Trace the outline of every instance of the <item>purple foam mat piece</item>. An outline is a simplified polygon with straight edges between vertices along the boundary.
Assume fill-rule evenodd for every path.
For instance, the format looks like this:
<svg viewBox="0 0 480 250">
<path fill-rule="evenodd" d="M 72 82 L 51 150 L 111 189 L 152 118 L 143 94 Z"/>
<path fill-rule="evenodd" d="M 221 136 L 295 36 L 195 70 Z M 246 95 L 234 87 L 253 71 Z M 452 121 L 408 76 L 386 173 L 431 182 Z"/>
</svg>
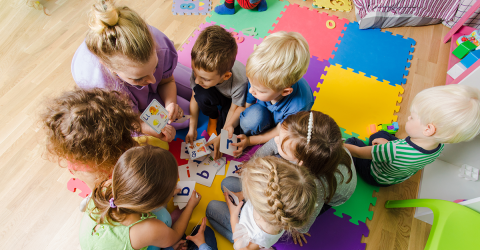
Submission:
<svg viewBox="0 0 480 250">
<path fill-rule="evenodd" d="M 207 15 L 211 10 L 211 1 L 209 0 L 173 0 L 172 9 L 172 13 L 175 15 Z"/>
<path fill-rule="evenodd" d="M 361 222 L 357 226 L 349 221 L 349 215 L 344 215 L 344 218 L 337 217 L 333 214 L 334 210 L 330 209 L 321 215 L 318 216 L 315 222 L 310 229 L 309 233 L 313 236 L 311 237 L 306 236 L 306 238 L 308 243 L 303 245 L 303 247 L 294 244 L 292 238 L 289 236 L 285 235 L 273 246 L 278 250 L 315 250 L 319 249 L 338 250 L 354 250 L 365 249 L 367 244 L 361 243 L 362 235 L 367 237 L 369 233 L 369 230 L 365 223 Z"/>
<path fill-rule="evenodd" d="M 330 66 L 330 64 L 328 60 L 318 60 L 318 57 L 314 56 L 312 56 L 310 60 L 309 66 L 306 73 L 303 77 L 308 83 L 312 90 L 312 92 L 319 91 L 318 83 L 323 83 L 323 79 L 320 79 L 321 76 L 326 74 L 325 68 Z"/>
<path fill-rule="evenodd" d="M 254 145 L 256 146 L 247 147 L 244 151 L 244 152 L 239 158 L 235 158 L 232 156 L 224 154 L 225 157 L 227 162 L 232 160 L 240 162 L 247 161 L 251 158 L 254 154 L 262 145 Z M 201 137 L 204 137 L 208 142 L 209 137 L 210 137 L 206 131 L 204 131 L 201 133 Z"/>
<path fill-rule="evenodd" d="M 236 59 L 246 65 L 247 60 L 250 55 L 254 50 L 254 45 L 260 44 L 264 39 L 257 39 L 251 36 L 246 36 L 240 31 L 235 30 L 232 28 L 226 30 L 232 32 L 238 32 L 237 38 L 243 42 L 237 42 L 238 50 L 237 54 Z M 198 30 L 193 31 L 193 36 L 188 39 L 188 43 L 186 43 L 182 46 L 182 50 L 177 52 L 178 54 L 178 61 L 183 65 L 191 68 L 191 51 L 198 36 L 205 28 L 210 26 L 215 25 L 215 22 L 207 22 L 200 25 Z M 224 24 L 219 26 L 225 28 Z"/>
</svg>

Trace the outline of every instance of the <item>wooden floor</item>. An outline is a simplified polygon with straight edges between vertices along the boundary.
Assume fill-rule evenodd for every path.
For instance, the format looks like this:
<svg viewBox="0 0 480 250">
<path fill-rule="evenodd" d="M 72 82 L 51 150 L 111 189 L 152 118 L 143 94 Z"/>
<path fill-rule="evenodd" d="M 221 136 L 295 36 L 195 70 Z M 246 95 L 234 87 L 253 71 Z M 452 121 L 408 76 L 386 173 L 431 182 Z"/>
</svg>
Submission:
<svg viewBox="0 0 480 250">
<path fill-rule="evenodd" d="M 52 16 L 45 16 L 42 12 L 26 6 L 24 1 L 14 1 L 0 0 L 0 75 L 0 249 L 79 249 L 78 238 L 79 221 L 82 215 L 77 209 L 82 198 L 66 189 L 66 183 L 72 176 L 57 164 L 46 161 L 44 155 L 44 135 L 37 121 L 43 102 L 65 90 L 72 89 L 74 85 L 70 70 L 70 62 L 76 49 L 84 39 L 87 29 L 87 13 L 91 0 L 66 0 L 50 1 Z M 420 176 L 418 174 L 404 183 L 387 188 L 382 188 L 374 196 L 378 197 L 373 220 L 366 222 L 370 229 L 370 236 L 363 241 L 367 243 L 367 249 L 423 249 L 430 230 L 429 226 L 413 218 L 413 209 L 386 210 L 383 206 L 386 200 L 416 198 Z M 408 108 L 413 96 L 423 89 L 445 83 L 449 46 L 441 43 L 441 39 L 450 29 L 440 25 L 422 27 L 411 27 L 387 29 L 395 34 L 400 34 L 415 39 L 417 43 L 399 114 L 400 131 L 399 137 L 405 137 L 403 126 L 407 118 Z M 203 23 L 206 16 L 173 16 L 171 12 L 172 0 L 139 0 L 124 2 L 143 16 L 148 23 L 158 28 L 174 41 L 178 49 L 199 24 Z M 347 13 L 327 11 L 332 14 L 355 21 L 354 12 Z M 303 6 L 311 7 L 312 1 L 291 0 Z M 220 0 L 213 0 L 215 6 Z"/>
</svg>

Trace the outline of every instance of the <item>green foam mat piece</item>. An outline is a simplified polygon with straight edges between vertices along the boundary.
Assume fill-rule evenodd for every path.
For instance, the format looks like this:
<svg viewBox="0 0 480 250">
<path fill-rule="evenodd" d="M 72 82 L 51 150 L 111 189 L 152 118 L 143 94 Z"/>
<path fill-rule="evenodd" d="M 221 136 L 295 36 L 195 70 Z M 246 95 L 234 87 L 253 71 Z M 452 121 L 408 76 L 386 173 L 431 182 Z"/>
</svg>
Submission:
<svg viewBox="0 0 480 250">
<path fill-rule="evenodd" d="M 273 23 L 276 23 L 278 18 L 285 9 L 284 7 L 290 3 L 285 0 L 284 1 L 272 0 L 267 0 L 268 9 L 263 12 L 258 12 L 256 8 L 249 10 L 243 9 L 235 0 L 235 7 L 236 13 L 233 15 L 221 15 L 217 14 L 213 9 L 211 12 L 212 17 L 207 17 L 206 20 L 208 22 L 214 22 L 218 25 L 225 25 L 225 29 L 234 28 L 238 32 L 246 28 L 255 27 L 255 32 L 259 33 L 254 38 L 263 38 L 269 35 L 268 31 L 272 28 Z M 220 4 L 225 2 L 222 0 Z"/>
<path fill-rule="evenodd" d="M 342 128 L 340 128 L 342 135 L 343 138 L 347 139 L 353 137 L 355 137 L 361 140 L 365 143 L 365 145 L 368 145 L 369 142 L 367 138 L 364 138 L 367 140 L 362 140 L 363 139 L 359 138 L 359 134 L 357 134 L 353 132 L 352 135 L 345 133 L 346 129 Z"/>
<path fill-rule="evenodd" d="M 359 221 L 363 222 L 365 223 L 367 218 L 372 219 L 373 215 L 373 211 L 369 211 L 370 204 L 375 206 L 377 198 L 373 196 L 373 191 L 379 191 L 379 187 L 373 186 L 366 183 L 361 177 L 357 175 L 357 185 L 355 190 L 349 200 L 343 204 L 339 206 L 333 207 L 335 215 L 343 218 L 342 213 L 352 217 L 349 221 L 359 226 Z"/>
</svg>

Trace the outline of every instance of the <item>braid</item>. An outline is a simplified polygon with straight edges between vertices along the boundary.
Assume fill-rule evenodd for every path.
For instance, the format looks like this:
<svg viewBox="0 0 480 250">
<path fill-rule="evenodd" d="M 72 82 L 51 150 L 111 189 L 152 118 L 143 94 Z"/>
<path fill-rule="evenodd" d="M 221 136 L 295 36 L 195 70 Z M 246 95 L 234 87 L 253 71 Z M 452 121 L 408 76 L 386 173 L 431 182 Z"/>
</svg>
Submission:
<svg viewBox="0 0 480 250">
<path fill-rule="evenodd" d="M 279 224 L 284 224 L 281 222 L 285 219 L 283 217 L 285 216 L 284 205 L 282 202 L 282 195 L 280 191 L 278 173 L 276 165 L 268 164 L 270 168 L 270 173 L 268 179 L 267 189 L 266 189 L 265 193 L 268 198 L 268 204 L 271 208 L 270 212 L 275 216 L 275 218 Z"/>
</svg>

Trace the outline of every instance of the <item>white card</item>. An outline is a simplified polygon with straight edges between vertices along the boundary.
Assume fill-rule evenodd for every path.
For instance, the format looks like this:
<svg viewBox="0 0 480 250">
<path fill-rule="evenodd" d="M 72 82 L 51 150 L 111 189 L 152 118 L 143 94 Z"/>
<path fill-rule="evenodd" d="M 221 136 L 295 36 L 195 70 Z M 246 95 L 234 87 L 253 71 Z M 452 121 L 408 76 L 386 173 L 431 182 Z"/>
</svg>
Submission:
<svg viewBox="0 0 480 250">
<path fill-rule="evenodd" d="M 173 201 L 174 202 L 180 203 L 181 202 L 188 202 L 195 188 L 196 181 L 180 181 L 178 182 L 177 183 L 177 188 L 180 188 L 181 190 L 179 193 L 174 196 Z"/>
<path fill-rule="evenodd" d="M 234 160 L 230 161 L 226 176 L 226 177 L 230 176 L 239 177 L 240 179 L 240 175 L 239 174 L 234 171 L 236 171 L 240 169 L 238 166 L 242 164 L 241 162 L 233 161 Z"/>
<path fill-rule="evenodd" d="M 226 166 L 221 167 L 219 170 L 218 170 L 216 175 L 225 175 L 225 172 Z"/>
<path fill-rule="evenodd" d="M 232 138 L 230 140 L 228 137 L 228 131 L 222 129 L 221 131 L 220 148 L 220 152 L 233 156 L 233 152 L 237 150 L 238 147 L 230 145 L 232 144 L 230 143 L 237 143 L 237 135 L 233 134 Z"/>
<path fill-rule="evenodd" d="M 209 187 L 211 186 L 215 177 L 218 168 L 215 167 L 214 164 L 208 164 L 213 162 L 214 161 L 210 162 L 210 158 L 208 157 L 203 161 L 206 161 L 198 165 L 196 176 L 197 180 L 198 183 L 206 186 Z"/>
<path fill-rule="evenodd" d="M 177 202 L 178 207 L 180 210 L 186 207 L 187 203 L 188 202 L 179 202 L 178 204 Z"/>
<path fill-rule="evenodd" d="M 156 132 L 160 134 L 162 129 L 167 125 L 168 119 L 168 113 L 166 109 L 155 99 L 152 100 L 152 101 L 147 107 L 141 115 L 140 118 L 146 123 Z"/>
<path fill-rule="evenodd" d="M 181 146 L 180 159 L 189 159 L 189 155 L 188 148 L 186 142 L 182 142 Z"/>
<path fill-rule="evenodd" d="M 191 115 L 184 115 L 183 117 L 178 119 L 172 122 L 177 123 L 182 123 L 189 119 L 190 119 Z"/>
<path fill-rule="evenodd" d="M 217 170 L 214 172 L 218 172 L 224 165 L 225 167 L 226 162 L 226 158 L 224 157 L 219 158 L 221 159 L 214 160 L 214 157 L 210 155 L 202 162 L 202 163 L 197 166 L 199 167 L 205 164 L 205 166 L 209 165 L 215 168 Z"/>
<path fill-rule="evenodd" d="M 216 138 L 217 137 L 213 132 L 212 134 L 207 142 L 209 142 Z M 213 145 L 209 145 L 208 147 L 212 152 L 213 155 L 214 147 Z"/>
<path fill-rule="evenodd" d="M 211 153 L 210 149 L 205 146 L 206 142 L 205 138 L 200 138 L 202 139 L 197 140 L 192 144 L 194 145 L 187 145 L 190 159 L 194 159 L 207 155 Z"/>
<path fill-rule="evenodd" d="M 203 161 L 209 156 L 207 155 L 200 157 L 196 159 L 190 159 L 189 162 L 191 162 L 196 166 L 197 166 L 203 162 L 201 161 Z"/>
<path fill-rule="evenodd" d="M 232 192 L 224 186 L 223 187 L 223 188 L 227 193 L 232 203 L 236 206 L 239 204 L 239 200 L 237 196 Z"/>
<path fill-rule="evenodd" d="M 192 162 L 190 160 L 189 163 L 184 165 L 178 166 L 178 169 L 180 181 L 196 181 L 197 166 L 198 165 Z"/>
</svg>

